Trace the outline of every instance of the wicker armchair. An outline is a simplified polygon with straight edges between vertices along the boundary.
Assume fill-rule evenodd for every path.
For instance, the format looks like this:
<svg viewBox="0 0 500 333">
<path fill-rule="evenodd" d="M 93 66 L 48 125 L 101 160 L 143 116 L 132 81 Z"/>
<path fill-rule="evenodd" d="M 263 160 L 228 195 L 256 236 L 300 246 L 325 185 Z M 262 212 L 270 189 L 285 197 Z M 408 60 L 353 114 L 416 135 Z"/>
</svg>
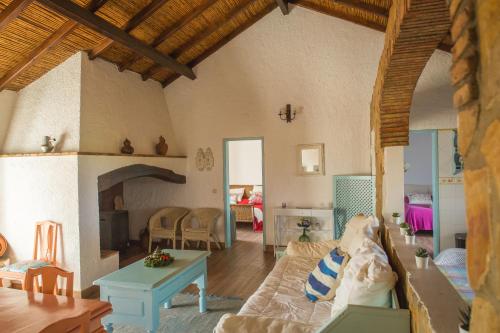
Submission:
<svg viewBox="0 0 500 333">
<path fill-rule="evenodd" d="M 213 240 L 219 249 L 221 249 L 220 242 L 214 230 L 214 227 L 217 221 L 222 214 L 222 210 L 215 208 L 199 208 L 193 210 L 183 218 L 181 223 L 182 237 L 182 249 L 184 249 L 184 244 L 189 240 L 198 241 L 198 246 L 200 241 L 206 242 L 208 251 L 210 251 L 210 241 Z"/>
<path fill-rule="evenodd" d="M 163 239 L 172 240 L 173 244 L 173 249 L 177 248 L 176 247 L 176 238 L 177 226 L 180 220 L 189 213 L 189 209 L 184 208 L 180 207 L 169 207 L 161 209 L 151 216 L 148 223 L 149 235 L 149 252 L 151 252 L 152 242 L 153 238 L 158 238 Z"/>
</svg>

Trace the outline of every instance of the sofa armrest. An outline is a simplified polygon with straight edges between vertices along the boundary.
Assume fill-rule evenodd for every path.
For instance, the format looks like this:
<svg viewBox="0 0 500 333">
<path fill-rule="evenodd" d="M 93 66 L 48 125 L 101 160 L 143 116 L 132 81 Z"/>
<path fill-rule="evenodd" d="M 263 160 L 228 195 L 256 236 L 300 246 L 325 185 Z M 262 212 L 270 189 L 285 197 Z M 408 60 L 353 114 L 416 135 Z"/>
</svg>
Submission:
<svg viewBox="0 0 500 333">
<path fill-rule="evenodd" d="M 216 333 L 252 333 L 256 332 L 263 333 L 279 333 L 283 332 L 292 333 L 312 333 L 316 331 L 312 326 L 302 323 L 280 319 L 265 317 L 250 316 L 230 314 L 225 314 L 219 321 L 213 332 Z"/>
<path fill-rule="evenodd" d="M 292 241 L 288 243 L 286 250 L 286 255 L 293 256 L 322 259 L 322 258 L 339 245 L 339 240 L 324 240 L 326 241 L 310 242 L 304 242 Z"/>
</svg>

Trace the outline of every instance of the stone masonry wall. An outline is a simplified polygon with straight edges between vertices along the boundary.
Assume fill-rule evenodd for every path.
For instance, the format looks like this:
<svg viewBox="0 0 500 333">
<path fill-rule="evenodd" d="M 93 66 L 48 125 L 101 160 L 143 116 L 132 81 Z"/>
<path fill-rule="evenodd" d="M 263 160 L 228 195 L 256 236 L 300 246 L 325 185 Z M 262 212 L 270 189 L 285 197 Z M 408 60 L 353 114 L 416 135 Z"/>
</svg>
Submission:
<svg viewBox="0 0 500 333">
<path fill-rule="evenodd" d="M 451 0 L 449 9 L 452 20 L 451 34 L 455 45 L 452 50 L 453 56 L 453 64 L 451 70 L 451 80 L 456 89 L 454 96 L 454 104 L 458 111 L 459 149 L 464 158 L 465 168 L 464 176 L 465 184 L 468 235 L 467 248 L 468 275 L 472 287 L 476 292 L 476 297 L 473 303 L 471 329 L 472 333 L 493 332 L 500 332 L 500 0 Z"/>
</svg>

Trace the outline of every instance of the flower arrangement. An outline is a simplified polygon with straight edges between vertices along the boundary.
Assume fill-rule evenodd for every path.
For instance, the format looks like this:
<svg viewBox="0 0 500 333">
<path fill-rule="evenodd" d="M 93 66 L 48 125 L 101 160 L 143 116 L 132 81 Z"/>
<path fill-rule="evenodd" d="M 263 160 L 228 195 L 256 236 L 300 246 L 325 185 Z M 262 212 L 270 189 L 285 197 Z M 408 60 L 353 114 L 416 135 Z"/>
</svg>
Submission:
<svg viewBox="0 0 500 333">
<path fill-rule="evenodd" d="M 157 247 L 153 253 L 147 256 L 144 260 L 144 266 L 149 267 L 161 267 L 170 265 L 174 260 L 174 256 L 173 258 L 169 253 L 164 253 L 161 251 L 159 247 Z"/>
<path fill-rule="evenodd" d="M 310 242 L 310 238 L 306 233 L 310 230 L 308 230 L 312 223 L 310 218 L 306 217 L 301 217 L 300 219 L 300 223 L 296 223 L 298 227 L 303 229 L 303 233 L 302 234 L 299 238 L 299 242 Z"/>
</svg>

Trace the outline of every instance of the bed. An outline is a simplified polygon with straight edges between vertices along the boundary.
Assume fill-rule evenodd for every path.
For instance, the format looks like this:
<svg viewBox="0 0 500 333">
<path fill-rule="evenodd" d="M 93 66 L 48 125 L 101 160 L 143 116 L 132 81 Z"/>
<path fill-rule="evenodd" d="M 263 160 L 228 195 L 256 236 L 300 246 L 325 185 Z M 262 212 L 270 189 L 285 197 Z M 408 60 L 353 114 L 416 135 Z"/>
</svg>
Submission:
<svg viewBox="0 0 500 333">
<path fill-rule="evenodd" d="M 421 231 L 433 231 L 433 212 L 432 203 L 424 201 L 411 201 L 411 195 L 407 195 L 405 198 L 405 222 L 409 224 L 414 232 Z"/>
<path fill-rule="evenodd" d="M 474 297 L 474 293 L 469 284 L 467 273 L 465 256 L 466 250 L 457 248 L 451 248 L 443 251 L 435 258 L 434 262 L 440 270 L 450 282 L 460 295 L 470 305 Z"/>
<path fill-rule="evenodd" d="M 263 228 L 263 212 L 262 191 L 262 187 L 257 185 L 230 185 L 231 203 L 231 209 L 235 216 L 236 222 L 248 223 L 252 223 L 254 232 L 262 232 Z"/>
</svg>

